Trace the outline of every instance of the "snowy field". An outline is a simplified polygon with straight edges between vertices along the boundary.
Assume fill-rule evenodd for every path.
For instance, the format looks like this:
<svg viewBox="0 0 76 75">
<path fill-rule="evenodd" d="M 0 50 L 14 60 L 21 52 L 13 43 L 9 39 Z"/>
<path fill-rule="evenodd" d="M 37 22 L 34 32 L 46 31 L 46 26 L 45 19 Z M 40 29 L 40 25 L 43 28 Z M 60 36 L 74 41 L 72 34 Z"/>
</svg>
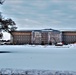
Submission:
<svg viewBox="0 0 76 75">
<path fill-rule="evenodd" d="M 39 46 L 31 45 L 33 46 L 29 45 L 18 45 L 14 46 L 13 44 L 12 46 L 10 45 L 5 46 L 7 45 L 1 45 L 0 48 L 0 69 L 5 68 L 19 69 L 28 70 L 50 70 L 65 71 L 76 71 L 76 45 L 69 45 L 60 47 L 58 46 Z M 4 53 L 5 52 L 7 53 Z"/>
</svg>

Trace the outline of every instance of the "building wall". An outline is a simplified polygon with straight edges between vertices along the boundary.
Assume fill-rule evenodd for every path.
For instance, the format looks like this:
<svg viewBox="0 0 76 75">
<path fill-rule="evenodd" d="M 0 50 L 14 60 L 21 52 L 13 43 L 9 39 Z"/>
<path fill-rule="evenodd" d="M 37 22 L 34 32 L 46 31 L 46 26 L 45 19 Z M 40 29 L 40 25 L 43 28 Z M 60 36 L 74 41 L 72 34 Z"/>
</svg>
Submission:
<svg viewBox="0 0 76 75">
<path fill-rule="evenodd" d="M 76 31 L 62 31 L 62 40 L 64 44 L 76 43 Z"/>
<path fill-rule="evenodd" d="M 42 31 L 41 34 L 41 44 L 48 44 L 48 32 L 46 31 Z"/>
<path fill-rule="evenodd" d="M 34 31 L 33 34 L 33 44 L 41 44 L 41 32 L 39 31 Z"/>
<path fill-rule="evenodd" d="M 13 43 L 16 44 L 31 44 L 31 31 L 16 31 L 11 33 L 13 38 Z"/>
<path fill-rule="evenodd" d="M 63 33 L 59 32 L 51 31 L 53 32 L 49 32 L 49 43 L 53 44 L 57 43 L 62 42 L 62 36 L 61 38 L 62 34 Z"/>
<path fill-rule="evenodd" d="M 11 32 L 11 37 L 12 35 L 11 42 L 14 44 L 40 44 L 38 45 L 45 44 L 51 44 L 49 43 L 54 44 L 60 42 L 61 42 L 61 36 L 60 32 L 54 31 L 38 30 L 33 30 L 31 31 L 17 31 Z"/>
</svg>

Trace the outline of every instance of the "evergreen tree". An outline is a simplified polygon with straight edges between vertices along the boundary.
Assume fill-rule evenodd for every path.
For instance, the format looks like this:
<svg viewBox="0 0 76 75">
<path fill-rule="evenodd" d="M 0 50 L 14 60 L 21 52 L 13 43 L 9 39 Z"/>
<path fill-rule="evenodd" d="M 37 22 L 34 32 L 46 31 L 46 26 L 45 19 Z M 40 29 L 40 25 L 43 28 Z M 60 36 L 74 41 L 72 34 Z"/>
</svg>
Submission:
<svg viewBox="0 0 76 75">
<path fill-rule="evenodd" d="M 1 11 L 0 13 L 0 32 L 3 30 L 8 32 L 13 31 L 15 31 L 17 29 L 16 24 L 11 18 L 4 19 L 2 16 Z M 0 5 L 2 5 L 5 0 L 0 0 Z M 0 37 L 2 35 L 1 33 Z"/>
</svg>

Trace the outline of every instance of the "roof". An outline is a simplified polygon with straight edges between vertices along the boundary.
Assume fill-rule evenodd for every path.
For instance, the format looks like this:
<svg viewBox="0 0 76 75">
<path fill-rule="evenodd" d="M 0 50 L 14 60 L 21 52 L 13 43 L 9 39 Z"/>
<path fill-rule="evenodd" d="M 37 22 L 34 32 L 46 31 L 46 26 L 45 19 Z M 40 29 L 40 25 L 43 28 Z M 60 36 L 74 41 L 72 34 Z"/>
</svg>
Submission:
<svg viewBox="0 0 76 75">
<path fill-rule="evenodd" d="M 62 33 L 65 32 L 76 32 L 76 31 L 62 31 Z"/>
<path fill-rule="evenodd" d="M 42 29 L 40 30 L 21 30 L 9 31 L 12 32 L 30 32 L 34 31 L 43 32 L 41 31 L 46 32 L 50 32 L 51 31 L 60 33 L 60 31 L 59 30 L 49 29 Z"/>
<path fill-rule="evenodd" d="M 59 31 L 76 31 L 76 29 L 62 29 Z"/>
</svg>

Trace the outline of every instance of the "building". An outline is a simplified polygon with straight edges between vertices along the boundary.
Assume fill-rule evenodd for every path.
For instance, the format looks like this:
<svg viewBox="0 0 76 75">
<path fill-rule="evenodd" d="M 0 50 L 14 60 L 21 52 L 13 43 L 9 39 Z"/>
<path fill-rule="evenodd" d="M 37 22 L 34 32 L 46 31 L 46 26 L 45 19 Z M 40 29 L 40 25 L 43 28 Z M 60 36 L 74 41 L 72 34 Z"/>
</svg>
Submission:
<svg viewBox="0 0 76 75">
<path fill-rule="evenodd" d="M 44 30 L 44 32 L 42 29 L 41 36 L 41 43 L 42 45 L 50 43 L 48 41 L 48 31 Z"/>
<path fill-rule="evenodd" d="M 61 32 L 57 30 L 49 29 L 44 29 L 42 30 L 21 30 L 23 31 L 19 30 L 17 31 L 13 31 L 9 32 L 11 33 L 11 43 L 14 44 L 32 44 L 39 45 L 44 44 L 42 45 L 49 44 L 55 44 L 61 42 L 61 38 L 62 40 L 61 36 Z"/>
<path fill-rule="evenodd" d="M 62 40 L 64 44 L 67 44 L 76 43 L 76 31 L 62 31 Z"/>
<path fill-rule="evenodd" d="M 32 38 L 33 36 L 32 40 L 32 44 L 37 44 L 35 45 L 41 44 L 41 30 L 36 30 L 32 31 Z"/>
<path fill-rule="evenodd" d="M 61 32 L 57 30 L 53 30 L 52 32 L 49 32 L 49 42 L 50 44 L 54 44 L 62 42 L 62 32 Z"/>
<path fill-rule="evenodd" d="M 31 44 L 32 36 L 31 38 L 32 32 L 32 31 L 27 30 L 29 31 L 12 31 L 11 34 L 11 43 L 16 44 Z"/>
</svg>

